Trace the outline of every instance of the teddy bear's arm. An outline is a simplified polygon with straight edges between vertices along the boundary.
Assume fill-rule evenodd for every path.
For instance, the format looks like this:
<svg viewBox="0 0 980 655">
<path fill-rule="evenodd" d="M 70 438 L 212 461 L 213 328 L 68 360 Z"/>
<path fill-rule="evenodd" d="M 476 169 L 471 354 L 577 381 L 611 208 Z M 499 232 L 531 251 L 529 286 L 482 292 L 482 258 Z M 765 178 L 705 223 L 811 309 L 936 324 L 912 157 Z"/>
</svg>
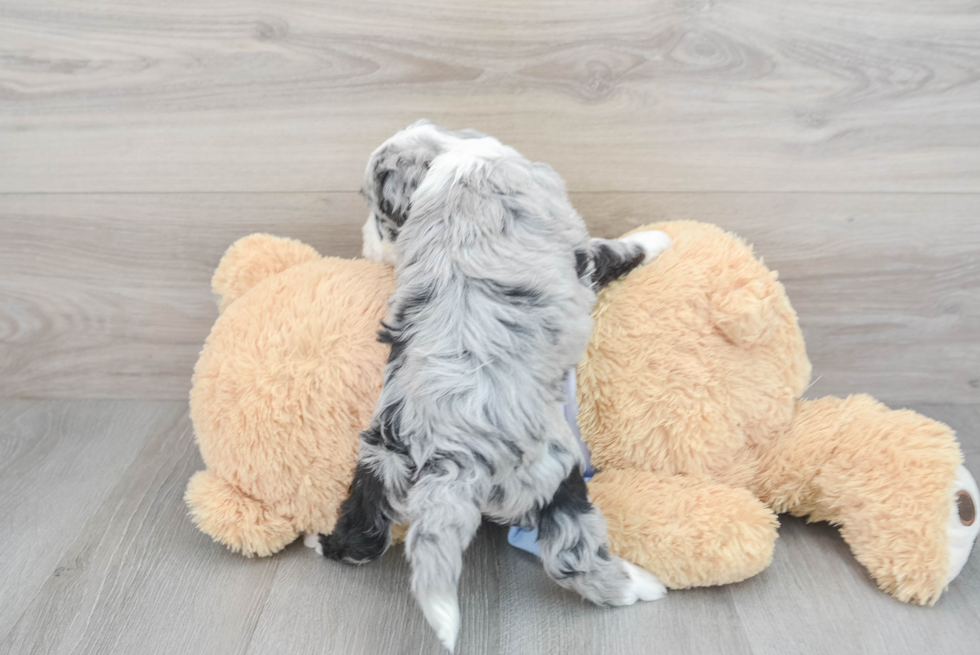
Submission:
<svg viewBox="0 0 980 655">
<path fill-rule="evenodd" d="M 260 500 L 243 493 L 238 487 L 209 470 L 196 472 L 189 481 L 185 494 L 185 499 L 191 518 L 200 530 L 225 546 L 248 557 L 257 556 L 264 557 L 276 553 L 294 540 L 299 534 L 289 520 L 279 515 L 272 507 Z"/>
<path fill-rule="evenodd" d="M 293 239 L 277 237 L 266 234 L 254 234 L 238 240 L 225 252 L 212 278 L 212 290 L 221 297 L 218 310 L 222 311 L 247 291 L 266 278 L 301 263 L 318 260 L 320 256 L 312 247 Z"/>
</svg>

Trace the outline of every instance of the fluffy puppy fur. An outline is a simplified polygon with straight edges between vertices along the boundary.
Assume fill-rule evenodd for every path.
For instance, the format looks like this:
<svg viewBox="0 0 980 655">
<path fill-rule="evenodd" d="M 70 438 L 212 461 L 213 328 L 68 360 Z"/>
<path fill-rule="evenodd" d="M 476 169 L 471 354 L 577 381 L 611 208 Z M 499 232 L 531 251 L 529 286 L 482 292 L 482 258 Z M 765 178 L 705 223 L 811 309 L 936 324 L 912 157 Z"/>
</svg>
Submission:
<svg viewBox="0 0 980 655">
<path fill-rule="evenodd" d="M 372 209 L 364 228 L 366 257 L 395 264 L 398 284 L 379 338 L 392 345 L 382 390 L 370 427 L 361 434 L 359 464 L 333 534 L 319 537 L 318 551 L 330 558 L 360 564 L 376 559 L 388 549 L 392 523 L 410 523 L 405 549 L 412 567 L 412 589 L 426 617 L 447 649 L 453 650 L 459 628 L 457 586 L 464 552 L 484 516 L 501 523 L 538 527 L 544 570 L 559 584 L 600 605 L 623 605 L 664 596 L 665 588 L 649 573 L 609 554 L 603 516 L 588 500 L 578 444 L 561 411 L 563 378 L 581 357 L 589 336 L 596 289 L 653 258 L 670 243 L 663 233 L 642 233 L 620 241 L 592 239 L 567 198 L 563 181 L 549 166 L 531 162 L 497 140 L 475 132 L 452 132 L 422 121 L 385 142 L 370 158 L 364 191 Z"/>
</svg>

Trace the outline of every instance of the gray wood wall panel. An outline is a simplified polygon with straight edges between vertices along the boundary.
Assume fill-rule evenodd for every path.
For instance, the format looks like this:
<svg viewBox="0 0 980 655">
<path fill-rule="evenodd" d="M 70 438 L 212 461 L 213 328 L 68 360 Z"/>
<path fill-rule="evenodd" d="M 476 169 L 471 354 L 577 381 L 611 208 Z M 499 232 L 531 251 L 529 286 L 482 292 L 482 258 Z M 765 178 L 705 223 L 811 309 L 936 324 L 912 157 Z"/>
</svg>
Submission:
<svg viewBox="0 0 980 655">
<path fill-rule="evenodd" d="M 201 3 L 193 0 L 90 3 L 82 0 L 4 0 L 0 41 L 3 45 L 0 191 L 352 191 L 358 188 L 367 150 L 418 116 L 497 134 L 535 159 L 552 162 L 578 191 L 980 191 L 980 91 L 975 66 L 980 58 L 980 15 L 971 1 L 823 0 L 802 3 L 762 0 L 650 2 L 643 0 L 460 3 L 456 0 L 366 1 L 253 0 L 247 3 Z"/>
<path fill-rule="evenodd" d="M 236 239 L 257 230 L 299 238 L 332 255 L 356 256 L 360 248 L 359 227 L 365 216 L 363 200 L 355 193 L 311 194 L 0 194 L 0 397 L 109 397 L 186 399 L 193 364 L 217 313 L 209 279 L 224 249 Z M 771 268 L 778 269 L 801 319 L 815 373 L 810 395 L 868 392 L 897 405 L 911 402 L 972 403 L 980 401 L 980 221 L 976 216 L 980 194 L 574 193 L 573 200 L 596 235 L 615 236 L 638 225 L 662 220 L 695 219 L 716 223 L 747 238 Z"/>
<path fill-rule="evenodd" d="M 234 238 L 258 229 L 305 238 L 330 254 L 356 254 L 363 207 L 355 195 L 368 152 L 395 130 L 421 116 L 490 132 L 561 171 L 592 230 L 610 236 L 650 218 L 700 217 L 742 232 L 782 273 L 801 317 L 818 377 L 811 394 L 871 392 L 890 402 L 978 402 L 980 381 L 977 205 L 980 198 L 980 15 L 971 1 L 819 0 L 803 4 L 758 0 L 668 2 L 557 0 L 497 3 L 265 0 L 238 3 L 0 0 L 0 397 L 185 398 L 190 368 L 215 313 L 206 283 L 220 254 Z"/>
</svg>

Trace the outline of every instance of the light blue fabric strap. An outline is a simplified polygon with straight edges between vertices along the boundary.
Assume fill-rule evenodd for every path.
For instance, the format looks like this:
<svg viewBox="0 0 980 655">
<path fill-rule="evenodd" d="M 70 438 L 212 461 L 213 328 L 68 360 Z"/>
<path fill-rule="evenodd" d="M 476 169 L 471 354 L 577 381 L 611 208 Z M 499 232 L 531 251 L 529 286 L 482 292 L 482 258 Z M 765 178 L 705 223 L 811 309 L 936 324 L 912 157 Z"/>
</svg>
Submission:
<svg viewBox="0 0 980 655">
<path fill-rule="evenodd" d="M 593 474 L 591 463 L 591 455 L 588 447 L 582 438 L 580 429 L 577 422 L 578 405 L 577 404 L 577 392 L 576 372 L 574 368 L 569 371 L 564 383 L 564 394 L 566 400 L 562 407 L 564 416 L 572 431 L 578 441 L 583 457 L 584 465 L 583 473 L 586 480 L 590 479 Z"/>
<path fill-rule="evenodd" d="M 589 480 L 593 474 L 590 451 L 581 436 L 581 432 L 577 423 L 577 413 L 578 409 L 576 393 L 577 386 L 575 369 L 573 368 L 569 372 L 565 379 L 563 388 L 566 401 L 562 407 L 563 414 L 579 443 L 582 453 L 584 464 L 584 480 Z M 528 529 L 513 526 L 509 529 L 508 538 L 508 544 L 531 553 L 540 557 L 540 548 L 538 542 L 538 533 L 536 528 Z"/>
</svg>

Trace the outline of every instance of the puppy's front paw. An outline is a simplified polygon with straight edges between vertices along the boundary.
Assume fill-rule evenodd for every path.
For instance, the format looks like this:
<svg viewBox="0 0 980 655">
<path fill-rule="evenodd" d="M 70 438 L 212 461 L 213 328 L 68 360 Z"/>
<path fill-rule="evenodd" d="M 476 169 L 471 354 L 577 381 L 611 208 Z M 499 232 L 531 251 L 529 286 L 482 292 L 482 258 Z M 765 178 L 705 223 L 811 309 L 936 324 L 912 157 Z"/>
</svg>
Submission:
<svg viewBox="0 0 980 655">
<path fill-rule="evenodd" d="M 639 246 L 645 254 L 643 262 L 644 266 L 652 261 L 659 255 L 670 247 L 672 242 L 670 237 L 665 232 L 657 230 L 650 230 L 637 233 L 624 237 L 620 240 L 625 243 L 634 244 Z"/>
</svg>

